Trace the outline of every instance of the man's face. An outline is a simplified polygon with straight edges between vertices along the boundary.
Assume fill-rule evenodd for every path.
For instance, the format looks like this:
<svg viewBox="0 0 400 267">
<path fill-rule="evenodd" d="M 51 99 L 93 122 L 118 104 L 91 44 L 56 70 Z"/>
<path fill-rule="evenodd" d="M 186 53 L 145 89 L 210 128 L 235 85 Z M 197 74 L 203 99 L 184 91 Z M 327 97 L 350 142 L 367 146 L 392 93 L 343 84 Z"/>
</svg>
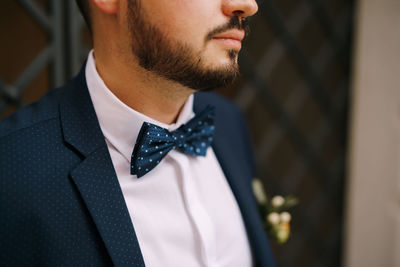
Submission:
<svg viewBox="0 0 400 267">
<path fill-rule="evenodd" d="M 169 80 L 175 81 L 183 85 L 196 90 L 205 90 L 225 85 L 231 83 L 238 74 L 237 56 L 241 46 L 241 42 L 247 32 L 247 24 L 244 17 L 254 14 L 257 10 L 257 6 L 254 0 L 128 0 L 127 13 L 128 24 L 131 36 L 131 50 L 138 60 L 140 66 Z"/>
</svg>

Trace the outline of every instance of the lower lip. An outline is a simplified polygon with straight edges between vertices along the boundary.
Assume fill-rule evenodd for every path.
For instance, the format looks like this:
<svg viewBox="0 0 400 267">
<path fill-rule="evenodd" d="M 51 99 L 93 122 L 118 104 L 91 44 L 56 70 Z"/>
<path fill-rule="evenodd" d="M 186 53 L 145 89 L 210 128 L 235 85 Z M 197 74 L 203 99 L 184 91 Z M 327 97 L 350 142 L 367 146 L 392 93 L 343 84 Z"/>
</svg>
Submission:
<svg viewBox="0 0 400 267">
<path fill-rule="evenodd" d="M 241 48 L 241 41 L 237 40 L 238 39 L 224 38 L 214 38 L 212 39 L 220 43 L 225 46 L 230 47 L 232 49 L 240 50 Z"/>
</svg>

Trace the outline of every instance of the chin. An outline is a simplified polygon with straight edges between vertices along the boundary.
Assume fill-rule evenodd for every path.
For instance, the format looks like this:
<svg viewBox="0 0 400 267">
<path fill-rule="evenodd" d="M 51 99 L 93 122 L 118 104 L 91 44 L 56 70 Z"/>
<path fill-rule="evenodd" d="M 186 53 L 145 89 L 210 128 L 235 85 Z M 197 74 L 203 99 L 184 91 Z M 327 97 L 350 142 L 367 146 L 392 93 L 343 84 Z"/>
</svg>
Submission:
<svg viewBox="0 0 400 267">
<path fill-rule="evenodd" d="M 207 60 L 208 64 L 208 68 L 213 69 L 219 69 L 230 68 L 238 64 L 238 58 L 237 53 L 235 50 L 234 55 L 230 52 L 229 51 L 225 51 L 224 55 L 219 55 L 219 57 L 218 58 L 214 58 Z"/>
</svg>

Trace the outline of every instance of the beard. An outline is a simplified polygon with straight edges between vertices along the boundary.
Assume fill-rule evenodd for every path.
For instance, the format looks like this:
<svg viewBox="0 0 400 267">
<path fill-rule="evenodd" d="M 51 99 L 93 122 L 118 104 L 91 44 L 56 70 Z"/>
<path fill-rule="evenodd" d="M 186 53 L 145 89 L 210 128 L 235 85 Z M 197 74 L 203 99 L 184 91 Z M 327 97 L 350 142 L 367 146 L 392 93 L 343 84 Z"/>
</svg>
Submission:
<svg viewBox="0 0 400 267">
<path fill-rule="evenodd" d="M 169 37 L 157 27 L 149 22 L 140 7 L 140 1 L 134 0 L 128 0 L 128 26 L 130 30 L 132 40 L 131 45 L 131 50 L 137 59 L 139 66 L 168 80 L 174 81 L 195 90 L 208 90 L 227 85 L 232 83 L 239 74 L 239 67 L 237 61 L 238 51 L 234 50 L 227 50 L 227 56 L 231 59 L 229 63 L 219 67 L 208 66 L 203 59 L 204 49 L 197 51 L 187 44 L 180 42 Z M 229 22 L 210 31 L 204 39 L 204 48 L 208 41 L 210 41 L 214 35 L 224 32 L 230 29 L 237 29 L 244 30 L 246 36 L 249 31 L 247 21 L 238 17 L 232 17 Z"/>
</svg>

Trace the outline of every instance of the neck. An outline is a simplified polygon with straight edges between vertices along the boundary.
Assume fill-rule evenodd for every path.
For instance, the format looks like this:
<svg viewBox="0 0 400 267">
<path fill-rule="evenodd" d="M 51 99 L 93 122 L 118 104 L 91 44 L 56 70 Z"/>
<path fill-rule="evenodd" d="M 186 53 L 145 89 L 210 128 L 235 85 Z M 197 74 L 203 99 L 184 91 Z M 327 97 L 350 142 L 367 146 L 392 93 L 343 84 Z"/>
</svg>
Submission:
<svg viewBox="0 0 400 267">
<path fill-rule="evenodd" d="M 96 67 L 99 74 L 108 88 L 124 103 L 133 109 L 141 113 L 158 121 L 168 124 L 175 122 L 183 106 L 188 98 L 195 91 L 176 82 L 167 80 L 134 64 L 135 60 L 129 60 L 129 57 L 122 57 L 126 60 L 115 60 L 121 57 L 112 56 L 106 56 L 102 53 L 96 53 Z"/>
</svg>

